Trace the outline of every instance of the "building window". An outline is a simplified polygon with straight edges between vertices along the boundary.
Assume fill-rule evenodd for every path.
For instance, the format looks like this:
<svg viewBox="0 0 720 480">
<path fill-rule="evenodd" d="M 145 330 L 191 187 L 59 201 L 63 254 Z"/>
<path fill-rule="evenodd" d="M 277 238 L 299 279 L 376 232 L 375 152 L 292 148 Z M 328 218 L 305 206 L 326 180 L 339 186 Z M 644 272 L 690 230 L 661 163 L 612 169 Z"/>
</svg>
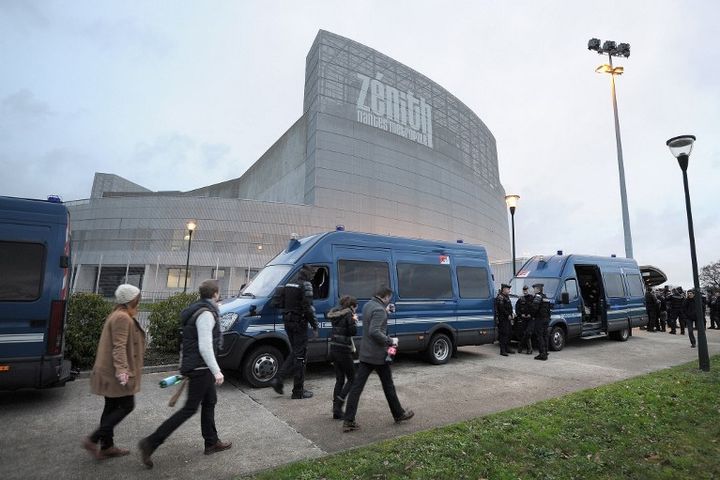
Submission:
<svg viewBox="0 0 720 480">
<path fill-rule="evenodd" d="M 215 279 L 219 279 L 217 280 L 224 278 L 225 274 L 225 269 L 213 269 L 212 272 L 212 278 Z"/>
<path fill-rule="evenodd" d="M 398 277 L 398 295 L 402 298 L 441 299 L 449 299 L 453 298 L 451 273 L 449 265 L 406 264 L 398 263 L 397 267 Z"/>
<path fill-rule="evenodd" d="M 457 273 L 459 288 L 459 293 L 461 298 L 469 298 L 474 299 L 487 298 L 490 296 L 490 292 L 487 269 L 480 267 L 457 266 Z"/>
<path fill-rule="evenodd" d="M 185 284 L 185 268 L 168 268 L 167 284 L 167 288 L 183 288 Z M 191 268 L 187 275 L 189 285 L 191 283 L 192 275 L 192 270 Z"/>
</svg>

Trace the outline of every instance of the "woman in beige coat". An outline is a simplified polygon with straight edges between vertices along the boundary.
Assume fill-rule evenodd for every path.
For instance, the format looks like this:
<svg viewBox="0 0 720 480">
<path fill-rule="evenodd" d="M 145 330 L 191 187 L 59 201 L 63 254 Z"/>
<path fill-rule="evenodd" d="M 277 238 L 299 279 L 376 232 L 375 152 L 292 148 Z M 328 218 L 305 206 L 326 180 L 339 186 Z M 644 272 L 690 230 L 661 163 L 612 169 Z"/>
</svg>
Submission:
<svg viewBox="0 0 720 480">
<path fill-rule="evenodd" d="M 145 333 L 135 318 L 137 314 L 140 301 L 140 290 L 133 285 L 123 284 L 118 287 L 115 293 L 116 306 L 105 322 L 97 350 L 95 362 L 90 379 L 91 392 L 105 397 L 105 405 L 98 429 L 83 440 L 83 447 L 99 460 L 126 455 L 130 451 L 115 446 L 113 441 L 114 427 L 122 421 L 134 408 L 134 394 L 140 390 L 145 347 Z"/>
</svg>

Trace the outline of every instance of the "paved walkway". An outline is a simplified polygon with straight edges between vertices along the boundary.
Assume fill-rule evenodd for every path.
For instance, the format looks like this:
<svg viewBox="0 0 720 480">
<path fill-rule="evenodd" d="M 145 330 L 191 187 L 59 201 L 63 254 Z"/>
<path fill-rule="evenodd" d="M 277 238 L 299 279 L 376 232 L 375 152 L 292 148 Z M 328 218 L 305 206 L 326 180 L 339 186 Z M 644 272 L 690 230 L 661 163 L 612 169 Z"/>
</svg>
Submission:
<svg viewBox="0 0 720 480">
<path fill-rule="evenodd" d="M 140 464 L 135 445 L 138 439 L 148 434 L 173 412 L 166 404 L 173 390 L 157 388 L 157 382 L 167 374 L 145 374 L 135 410 L 116 430 L 116 444 L 132 448 L 131 456 L 96 463 L 80 446 L 80 440 L 97 426 L 104 399 L 90 394 L 87 379 L 78 380 L 61 389 L 0 393 L 0 461 L 3 479 L 116 479 L 159 478 L 188 479 L 201 478 L 226 479 L 301 459 L 310 458 L 531 403 L 691 361 L 697 361 L 697 352 L 684 337 L 635 330 L 634 336 L 624 343 L 598 339 L 570 343 L 561 353 L 551 353 L 549 362 L 539 362 L 524 354 L 500 357 L 496 345 L 460 349 L 459 356 L 444 366 L 430 366 L 412 355 L 400 357 L 393 370 L 399 397 L 404 406 L 416 411 L 415 419 L 402 424 L 394 424 L 376 376 L 372 376 L 361 399 L 357 419 L 363 429 L 347 434 L 341 432 L 341 422 L 332 420 L 330 399 L 334 380 L 331 367 L 323 365 L 310 367 L 306 386 L 315 392 L 315 398 L 300 401 L 278 396 L 270 389 L 253 390 L 231 380 L 220 388 L 216 418 L 221 439 L 234 442 L 232 450 L 212 456 L 203 456 L 198 415 L 187 421 L 154 455 L 155 469 L 148 471 Z M 720 332 L 707 331 L 710 354 L 720 353 Z"/>
</svg>

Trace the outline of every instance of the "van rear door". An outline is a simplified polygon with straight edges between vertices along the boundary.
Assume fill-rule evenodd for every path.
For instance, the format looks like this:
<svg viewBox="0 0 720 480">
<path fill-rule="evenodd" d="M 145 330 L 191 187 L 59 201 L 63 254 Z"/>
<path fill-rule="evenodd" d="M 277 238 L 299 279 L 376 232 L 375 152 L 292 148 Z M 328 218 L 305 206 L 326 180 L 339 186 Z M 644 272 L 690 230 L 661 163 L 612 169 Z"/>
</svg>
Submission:
<svg viewBox="0 0 720 480">
<path fill-rule="evenodd" d="M 620 269 L 614 270 L 601 269 L 608 303 L 607 310 L 607 331 L 610 332 L 620 330 L 628 326 L 627 299 L 627 294 Z"/>
<path fill-rule="evenodd" d="M 6 223 L 2 228 L 2 238 L 0 245 L 0 304 L 0 358 L 33 358 L 39 360 L 45 351 L 46 334 L 51 306 L 51 295 L 42 293 L 50 290 L 52 282 L 45 275 L 48 260 L 47 243 L 38 239 L 47 238 L 51 233 L 50 227 L 42 226 L 14 225 L 10 229 Z"/>
</svg>

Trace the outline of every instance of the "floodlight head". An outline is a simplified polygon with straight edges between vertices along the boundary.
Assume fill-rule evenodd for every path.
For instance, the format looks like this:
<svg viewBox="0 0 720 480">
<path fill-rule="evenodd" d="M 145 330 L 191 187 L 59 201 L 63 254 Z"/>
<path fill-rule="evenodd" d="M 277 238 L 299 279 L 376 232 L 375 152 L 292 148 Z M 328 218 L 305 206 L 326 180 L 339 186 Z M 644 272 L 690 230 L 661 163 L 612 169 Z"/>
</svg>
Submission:
<svg viewBox="0 0 720 480">
<path fill-rule="evenodd" d="M 598 51 L 600 48 L 600 39 L 596 38 L 591 38 L 588 42 L 588 49 L 591 50 Z"/>
<path fill-rule="evenodd" d="M 617 42 L 608 40 L 603 43 L 602 48 L 603 52 L 606 53 L 610 53 L 611 55 L 615 52 L 616 48 L 616 43 Z"/>
<path fill-rule="evenodd" d="M 627 43 L 621 43 L 617 45 L 617 55 L 619 56 L 623 56 L 627 59 L 630 55 L 630 45 Z"/>
</svg>

